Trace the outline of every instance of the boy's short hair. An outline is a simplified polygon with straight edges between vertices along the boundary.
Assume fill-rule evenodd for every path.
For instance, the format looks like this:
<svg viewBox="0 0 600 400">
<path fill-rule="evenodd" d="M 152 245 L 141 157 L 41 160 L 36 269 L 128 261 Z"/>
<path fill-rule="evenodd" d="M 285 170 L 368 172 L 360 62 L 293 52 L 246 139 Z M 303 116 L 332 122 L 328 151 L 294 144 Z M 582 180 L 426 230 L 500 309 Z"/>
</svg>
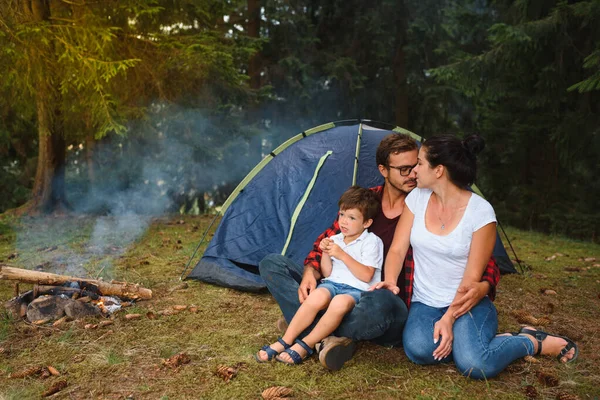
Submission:
<svg viewBox="0 0 600 400">
<path fill-rule="evenodd" d="M 385 167 L 389 167 L 389 158 L 390 154 L 395 154 L 418 150 L 418 146 L 416 141 L 408 135 L 400 133 L 393 133 L 386 136 L 380 143 L 376 151 L 376 162 L 378 166 L 382 165 Z"/>
<path fill-rule="evenodd" d="M 365 221 L 375 218 L 379 210 L 380 204 L 379 196 L 373 191 L 356 185 L 351 187 L 345 192 L 342 195 L 338 203 L 340 210 L 345 210 L 354 208 L 360 211 Z"/>
</svg>

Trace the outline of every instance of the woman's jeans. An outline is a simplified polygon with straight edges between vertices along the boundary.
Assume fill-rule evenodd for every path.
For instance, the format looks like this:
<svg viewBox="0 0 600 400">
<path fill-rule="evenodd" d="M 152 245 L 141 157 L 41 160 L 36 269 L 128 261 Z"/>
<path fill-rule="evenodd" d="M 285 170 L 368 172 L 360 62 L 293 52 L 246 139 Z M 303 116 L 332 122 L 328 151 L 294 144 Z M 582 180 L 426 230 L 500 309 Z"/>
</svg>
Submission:
<svg viewBox="0 0 600 400">
<path fill-rule="evenodd" d="M 414 301 L 411 306 L 403 335 L 403 344 L 405 352 L 409 359 L 417 364 L 426 365 L 454 361 L 457 368 L 463 375 L 478 379 L 486 379 L 494 377 L 515 360 L 534 353 L 534 346 L 531 340 L 524 336 L 496 336 L 498 326 L 497 313 L 493 303 L 486 296 L 467 313 L 457 319 L 453 326 L 453 344 L 451 354 L 442 360 L 434 360 L 433 352 L 441 342 L 441 338 L 436 345 L 433 340 L 434 325 L 444 314 L 448 308 L 435 308 Z"/>
<path fill-rule="evenodd" d="M 370 340 L 378 344 L 389 346 L 399 346 L 402 342 L 402 333 L 408 313 L 405 303 L 390 291 L 386 289 L 369 292 L 363 292 L 359 302 L 344 318 L 333 335 L 347 337 L 355 341 Z M 298 291 L 304 268 L 286 257 L 278 254 L 272 254 L 265 257 L 259 264 L 260 275 L 266 283 L 267 287 L 277 302 L 288 324 L 300 306 Z M 320 317 L 321 313 L 315 320 L 299 337 L 303 337 L 310 332 Z"/>
</svg>

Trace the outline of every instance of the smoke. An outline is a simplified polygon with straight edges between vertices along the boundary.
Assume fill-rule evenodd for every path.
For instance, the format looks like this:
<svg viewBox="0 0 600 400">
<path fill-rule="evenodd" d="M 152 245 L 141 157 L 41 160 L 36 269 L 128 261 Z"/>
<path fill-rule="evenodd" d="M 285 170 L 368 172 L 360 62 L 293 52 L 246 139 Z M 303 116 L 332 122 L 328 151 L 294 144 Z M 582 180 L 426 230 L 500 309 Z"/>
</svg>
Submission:
<svg viewBox="0 0 600 400">
<path fill-rule="evenodd" d="M 83 142 L 69 148 L 66 175 L 67 198 L 73 211 L 65 216 L 51 216 L 23 219 L 17 229 L 17 251 L 20 255 L 17 262 L 26 268 L 84 277 L 97 275 L 101 270 L 104 277 L 113 277 L 112 263 L 145 234 L 153 219 L 181 212 L 187 212 L 193 207 L 199 213 L 210 212 L 207 202 L 224 201 L 225 197 L 261 158 L 261 132 L 247 128 L 234 121 L 216 123 L 197 111 L 157 106 L 158 111 L 149 121 L 132 123 L 126 137 L 107 137 L 88 150 Z"/>
<path fill-rule="evenodd" d="M 262 129 L 244 125 L 240 119 L 208 117 L 198 111 L 163 105 L 154 105 L 151 119 L 130 123 L 127 136 L 110 136 L 98 141 L 89 149 L 85 143 L 75 143 L 69 147 L 66 171 L 66 197 L 73 211 L 63 216 L 50 216 L 22 219 L 17 227 L 17 251 L 20 255 L 15 262 L 25 268 L 81 277 L 114 277 L 113 262 L 124 253 L 145 234 L 153 219 L 182 212 L 206 213 L 211 211 L 210 206 L 221 204 L 240 181 L 263 157 L 290 137 L 314 125 L 300 125 L 296 123 L 274 126 L 266 119 Z"/>
</svg>

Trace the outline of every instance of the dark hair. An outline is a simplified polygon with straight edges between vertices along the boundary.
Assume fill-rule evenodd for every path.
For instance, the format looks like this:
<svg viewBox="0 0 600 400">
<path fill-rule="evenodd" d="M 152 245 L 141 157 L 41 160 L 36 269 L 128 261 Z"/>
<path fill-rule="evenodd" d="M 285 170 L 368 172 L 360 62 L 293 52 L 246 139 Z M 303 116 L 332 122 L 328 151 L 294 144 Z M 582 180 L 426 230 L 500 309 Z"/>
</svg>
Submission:
<svg viewBox="0 0 600 400">
<path fill-rule="evenodd" d="M 477 135 L 472 135 L 467 137 L 463 140 L 457 137 L 450 135 L 438 135 L 425 140 L 421 145 L 427 149 L 427 160 L 432 168 L 442 164 L 446 169 L 451 182 L 460 187 L 471 185 L 475 181 L 477 169 L 476 162 L 476 155 L 484 149 L 485 145 L 484 139 Z"/>
<path fill-rule="evenodd" d="M 377 194 L 373 191 L 356 185 L 351 187 L 345 192 L 342 195 L 338 203 L 340 209 L 345 210 L 353 208 L 358 209 L 362 214 L 365 220 L 374 219 L 379 210 L 380 204 L 380 200 Z"/>
<path fill-rule="evenodd" d="M 408 135 L 400 133 L 394 133 L 386 136 L 379 144 L 376 153 L 376 161 L 377 165 L 389 166 L 389 158 L 390 154 L 394 154 L 417 150 L 418 150 L 417 142 Z"/>
</svg>

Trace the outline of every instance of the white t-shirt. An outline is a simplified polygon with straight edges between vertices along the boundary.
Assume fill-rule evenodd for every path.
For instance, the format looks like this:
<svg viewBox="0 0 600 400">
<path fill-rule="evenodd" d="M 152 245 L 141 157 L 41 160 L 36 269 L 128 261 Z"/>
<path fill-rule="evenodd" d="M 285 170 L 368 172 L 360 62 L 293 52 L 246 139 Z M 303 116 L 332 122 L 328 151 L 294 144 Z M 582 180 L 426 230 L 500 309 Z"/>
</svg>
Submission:
<svg viewBox="0 0 600 400">
<path fill-rule="evenodd" d="M 324 279 L 332 282 L 341 283 L 354 287 L 360 290 L 366 290 L 371 286 L 381 281 L 381 270 L 383 262 L 383 242 L 378 236 L 364 229 L 362 234 L 355 240 L 345 245 L 344 238 L 342 233 L 334 235 L 330 239 L 355 260 L 363 265 L 375 268 L 375 271 L 370 282 L 366 282 L 362 281 L 352 274 L 352 273 L 344 263 L 335 257 L 331 257 L 332 263 L 332 272 L 330 276 Z"/>
<path fill-rule="evenodd" d="M 473 233 L 491 222 L 496 222 L 495 212 L 489 202 L 476 194 L 472 193 L 462 218 L 454 230 L 445 236 L 436 235 L 428 231 L 425 225 L 425 214 L 432 191 L 428 189 L 415 188 L 406 198 L 406 204 L 414 215 L 414 220 L 410 236 L 410 241 L 413 248 L 414 268 L 414 284 L 412 301 L 422 303 L 432 307 L 441 308 L 449 306 L 453 300 L 459 285 L 463 277 L 469 255 Z"/>
</svg>

